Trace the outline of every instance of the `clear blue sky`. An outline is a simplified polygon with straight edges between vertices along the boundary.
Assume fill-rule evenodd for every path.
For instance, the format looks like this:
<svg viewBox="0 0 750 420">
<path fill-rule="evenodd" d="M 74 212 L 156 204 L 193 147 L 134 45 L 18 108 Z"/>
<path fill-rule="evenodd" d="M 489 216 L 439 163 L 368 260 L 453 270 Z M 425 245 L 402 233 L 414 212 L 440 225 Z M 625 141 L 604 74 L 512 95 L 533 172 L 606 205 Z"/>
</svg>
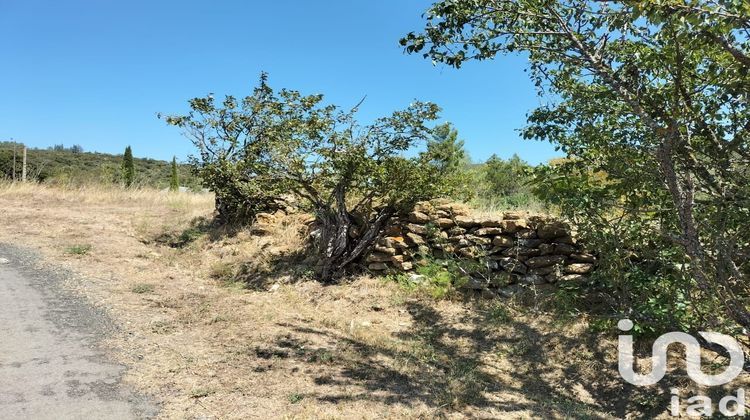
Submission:
<svg viewBox="0 0 750 420">
<path fill-rule="evenodd" d="M 261 70 L 269 71 L 271 86 L 325 94 L 329 102 L 349 107 L 368 95 L 360 117 L 366 121 L 407 106 L 414 99 L 432 101 L 443 107 L 442 120 L 454 123 L 474 160 L 483 160 L 494 153 L 506 158 L 515 153 L 534 164 L 558 155 L 550 144 L 520 140 L 517 129 L 524 126 L 526 113 L 541 103 L 524 71 L 526 60 L 522 57 L 501 57 L 492 62 L 470 63 L 460 70 L 432 65 L 428 59 L 405 55 L 397 42 L 401 36 L 422 26 L 421 14 L 431 2 L 424 0 L 333 0 L 321 1 L 299 0 L 254 1 L 230 0 L 201 1 L 187 0 L 0 0 L 0 140 L 15 139 L 33 147 L 81 144 L 85 149 L 119 154 L 130 143 L 136 156 L 170 159 L 174 153 L 180 160 L 192 152 L 192 146 L 179 132 L 156 118 L 156 112 L 179 113 L 187 110 L 187 99 L 207 93 L 245 95 L 254 85 Z"/>
</svg>

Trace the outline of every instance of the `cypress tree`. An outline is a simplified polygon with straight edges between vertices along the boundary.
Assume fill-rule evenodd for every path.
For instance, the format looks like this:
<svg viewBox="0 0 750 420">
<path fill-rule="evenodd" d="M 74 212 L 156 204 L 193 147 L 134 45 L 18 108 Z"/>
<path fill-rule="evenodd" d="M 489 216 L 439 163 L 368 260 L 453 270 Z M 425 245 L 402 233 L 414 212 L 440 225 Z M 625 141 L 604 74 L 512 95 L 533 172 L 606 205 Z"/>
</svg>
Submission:
<svg viewBox="0 0 750 420">
<path fill-rule="evenodd" d="M 122 173 L 124 184 L 127 188 L 131 187 L 133 183 L 135 174 L 134 164 L 131 146 L 127 146 L 124 155 L 122 165 Z"/>
<path fill-rule="evenodd" d="M 176 157 L 173 156 L 173 159 L 171 165 L 170 190 L 175 192 L 179 190 L 179 185 L 178 170 L 176 161 Z"/>
</svg>

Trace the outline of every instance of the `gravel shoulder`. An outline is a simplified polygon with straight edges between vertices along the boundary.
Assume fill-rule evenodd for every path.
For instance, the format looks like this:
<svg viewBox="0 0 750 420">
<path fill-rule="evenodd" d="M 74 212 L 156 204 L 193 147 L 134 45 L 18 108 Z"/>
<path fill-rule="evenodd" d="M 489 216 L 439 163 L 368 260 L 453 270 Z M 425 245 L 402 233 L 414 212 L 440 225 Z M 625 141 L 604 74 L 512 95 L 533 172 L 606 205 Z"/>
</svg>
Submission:
<svg viewBox="0 0 750 420">
<path fill-rule="evenodd" d="M 41 267 L 39 257 L 33 253 L 7 244 L 0 244 L 0 365 L 0 413 L 7 418 L 62 419 L 102 418 L 111 419 L 153 418 L 157 412 L 156 406 L 147 399 L 124 386 L 122 382 L 125 367 L 111 361 L 98 344 L 103 338 L 116 331 L 116 325 L 102 312 L 91 306 L 82 298 L 66 290 L 62 285 L 69 273 Z"/>
</svg>

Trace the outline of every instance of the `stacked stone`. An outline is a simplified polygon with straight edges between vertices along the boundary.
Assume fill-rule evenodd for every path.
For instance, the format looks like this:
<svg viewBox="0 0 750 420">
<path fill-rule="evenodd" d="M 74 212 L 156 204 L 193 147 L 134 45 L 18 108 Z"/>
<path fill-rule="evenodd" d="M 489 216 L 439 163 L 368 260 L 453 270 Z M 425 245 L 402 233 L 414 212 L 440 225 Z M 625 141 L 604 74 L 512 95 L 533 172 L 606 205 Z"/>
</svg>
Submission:
<svg viewBox="0 0 750 420">
<path fill-rule="evenodd" d="M 515 212 L 511 212 L 490 216 L 473 216 L 467 208 L 459 204 L 440 202 L 424 202 L 418 204 L 406 220 L 399 220 L 389 227 L 384 238 L 377 243 L 373 251 L 366 259 L 369 269 L 375 271 L 408 271 L 413 269 L 423 256 L 433 255 L 439 258 L 451 257 L 477 261 L 477 265 L 486 268 L 482 272 L 468 277 L 463 287 L 478 290 L 498 289 L 517 284 L 531 284 L 538 285 L 563 281 L 580 281 L 593 271 L 596 260 L 592 254 L 585 252 L 572 236 L 570 228 L 564 223 L 549 217 Z"/>
</svg>

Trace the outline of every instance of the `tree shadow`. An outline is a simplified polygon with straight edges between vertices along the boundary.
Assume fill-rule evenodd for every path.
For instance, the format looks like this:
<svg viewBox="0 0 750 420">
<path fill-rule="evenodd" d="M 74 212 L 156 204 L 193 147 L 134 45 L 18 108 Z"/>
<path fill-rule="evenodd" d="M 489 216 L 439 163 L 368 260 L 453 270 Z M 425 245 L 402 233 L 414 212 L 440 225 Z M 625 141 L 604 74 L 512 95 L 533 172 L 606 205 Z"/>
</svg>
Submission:
<svg viewBox="0 0 750 420">
<path fill-rule="evenodd" d="M 246 224 L 224 224 L 217 222 L 215 218 L 202 216 L 194 218 L 190 221 L 189 226 L 181 230 L 175 231 L 171 230 L 162 232 L 154 236 L 143 241 L 145 243 L 154 243 L 159 245 L 177 249 L 185 248 L 197 240 L 202 237 L 207 237 L 211 242 L 215 242 L 235 237 L 240 232 L 249 226 Z"/>
<path fill-rule="evenodd" d="M 254 261 L 249 261 L 240 265 L 236 273 L 232 273 L 232 281 L 241 284 L 243 288 L 250 290 L 261 291 L 266 291 L 275 284 L 291 284 L 309 280 L 313 275 L 313 268 L 310 266 L 307 253 L 305 249 L 297 249 L 267 256 L 268 260 L 261 266 Z"/>
<path fill-rule="evenodd" d="M 487 418 L 527 412 L 542 418 L 623 418 L 627 416 L 652 417 L 664 411 L 669 403 L 671 382 L 666 379 L 658 386 L 638 388 L 625 383 L 618 375 L 616 362 L 612 361 L 613 339 L 600 340 L 593 334 L 576 334 L 565 330 L 541 329 L 526 320 L 503 319 L 501 329 L 496 314 L 481 306 L 452 320 L 435 310 L 432 304 L 415 300 L 405 303 L 413 323 L 408 330 L 392 334 L 401 345 L 364 339 L 332 329 L 312 327 L 303 322 L 279 324 L 289 332 L 265 352 L 284 351 L 286 356 L 309 366 L 311 370 L 324 365 L 314 376 L 315 387 L 305 395 L 323 402 L 336 403 L 361 400 L 408 406 L 426 406 L 440 414 L 456 412 Z"/>
</svg>

